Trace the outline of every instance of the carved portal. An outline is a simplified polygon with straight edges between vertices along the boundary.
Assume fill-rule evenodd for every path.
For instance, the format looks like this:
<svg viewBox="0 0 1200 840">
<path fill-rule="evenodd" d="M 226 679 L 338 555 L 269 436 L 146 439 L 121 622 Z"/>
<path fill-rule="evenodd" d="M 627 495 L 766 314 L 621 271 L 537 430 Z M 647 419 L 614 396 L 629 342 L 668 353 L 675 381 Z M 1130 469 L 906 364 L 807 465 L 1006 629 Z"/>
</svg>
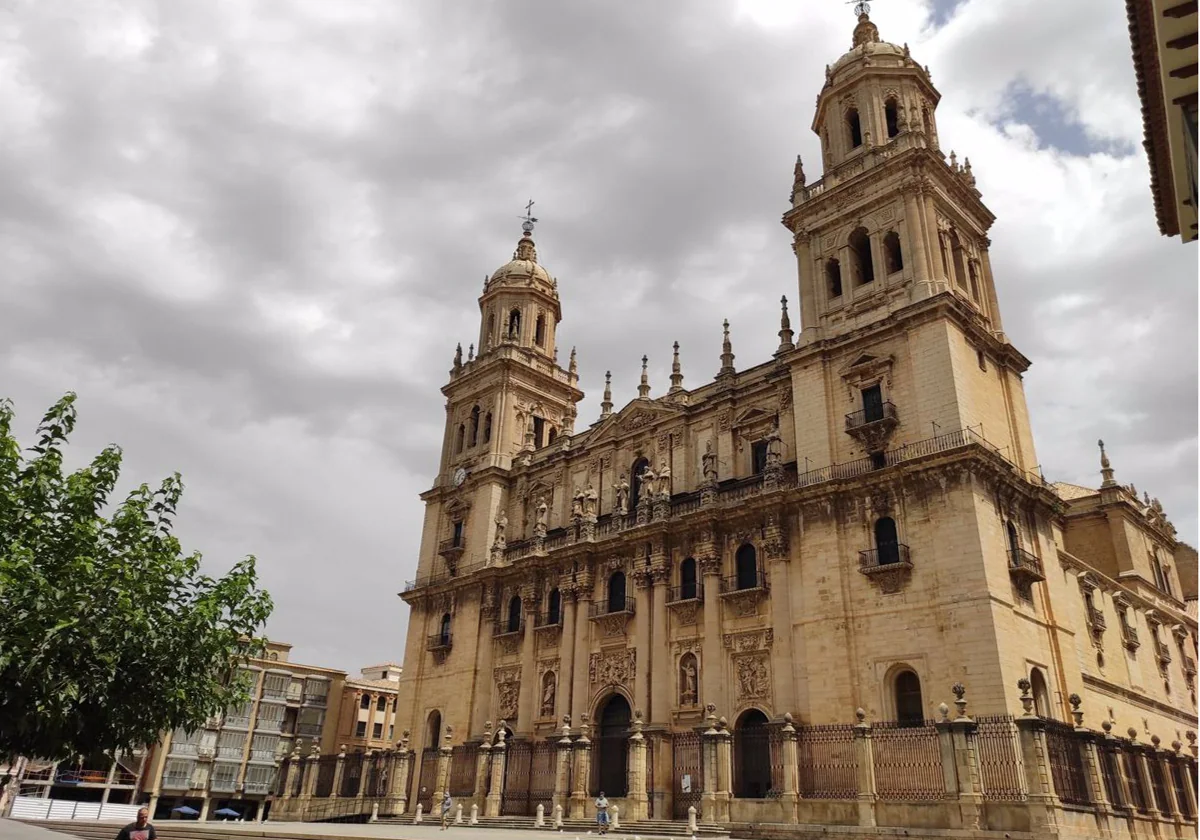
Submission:
<svg viewBox="0 0 1200 840">
<path fill-rule="evenodd" d="M 760 652 L 758 653 L 738 655 L 733 659 L 736 688 L 736 696 L 739 703 L 754 701 L 769 701 L 771 693 L 770 660 L 768 654 Z"/>
<path fill-rule="evenodd" d="M 606 685 L 626 684 L 631 683 L 634 675 L 636 652 L 632 647 L 627 649 L 591 654 L 589 661 L 589 681 L 593 686 Z"/>
<path fill-rule="evenodd" d="M 515 719 L 517 715 L 520 689 L 520 666 L 495 669 L 494 676 L 497 687 L 497 714 L 504 719 Z"/>
</svg>

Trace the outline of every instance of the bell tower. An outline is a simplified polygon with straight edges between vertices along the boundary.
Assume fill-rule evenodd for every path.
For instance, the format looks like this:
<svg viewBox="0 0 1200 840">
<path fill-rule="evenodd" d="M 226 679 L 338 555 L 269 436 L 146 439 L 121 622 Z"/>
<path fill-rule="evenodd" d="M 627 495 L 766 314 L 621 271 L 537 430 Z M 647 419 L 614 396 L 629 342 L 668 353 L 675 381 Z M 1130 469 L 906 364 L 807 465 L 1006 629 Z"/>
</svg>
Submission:
<svg viewBox="0 0 1200 840">
<path fill-rule="evenodd" d="M 935 115 L 940 95 L 933 85 L 928 68 L 917 65 L 908 48 L 882 41 L 864 3 L 860 3 L 850 51 L 826 68 L 826 81 L 819 95 L 812 128 L 820 138 L 824 168 L 822 180 L 808 184 L 801 161 L 797 159 L 791 205 L 782 222 L 793 232 L 799 272 L 802 328 L 801 343 L 858 329 L 907 305 L 949 290 L 997 335 L 1002 329 L 988 254 L 987 232 L 995 218 L 983 204 L 968 160 L 960 165 L 953 151 L 947 159 L 941 152 Z"/>
</svg>

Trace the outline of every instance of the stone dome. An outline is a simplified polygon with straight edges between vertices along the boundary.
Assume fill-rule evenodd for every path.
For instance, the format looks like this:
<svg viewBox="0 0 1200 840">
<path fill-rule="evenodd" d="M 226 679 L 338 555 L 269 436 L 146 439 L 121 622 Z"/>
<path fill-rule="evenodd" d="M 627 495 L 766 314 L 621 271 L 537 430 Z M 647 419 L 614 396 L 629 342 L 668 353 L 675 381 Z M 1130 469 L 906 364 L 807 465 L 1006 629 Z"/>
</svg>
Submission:
<svg viewBox="0 0 1200 840">
<path fill-rule="evenodd" d="M 498 284 L 529 285 L 536 283 L 543 285 L 556 294 L 556 282 L 546 270 L 537 261 L 536 247 L 530 232 L 526 231 L 520 240 L 511 260 L 497 269 L 491 276 L 488 284 L 489 288 Z"/>
<path fill-rule="evenodd" d="M 907 46 L 901 46 L 881 40 L 877 26 L 871 21 L 866 13 L 861 13 L 854 31 L 852 48 L 831 65 L 827 77 L 827 83 L 831 83 L 839 71 L 850 67 L 863 60 L 882 66 L 911 66 L 913 63 Z"/>
</svg>

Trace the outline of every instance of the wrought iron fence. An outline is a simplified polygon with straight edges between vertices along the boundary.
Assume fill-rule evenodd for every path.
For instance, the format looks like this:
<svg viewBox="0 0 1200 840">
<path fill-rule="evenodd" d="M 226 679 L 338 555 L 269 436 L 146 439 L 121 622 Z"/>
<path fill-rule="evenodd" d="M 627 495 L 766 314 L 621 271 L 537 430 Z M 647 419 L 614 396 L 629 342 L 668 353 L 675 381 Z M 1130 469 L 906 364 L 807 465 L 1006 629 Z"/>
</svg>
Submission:
<svg viewBox="0 0 1200 840">
<path fill-rule="evenodd" d="M 337 755 L 326 755 L 319 758 L 317 764 L 317 774 L 314 795 L 319 798 L 327 798 L 333 791 L 333 785 L 335 776 L 337 759 Z"/>
<path fill-rule="evenodd" d="M 364 757 L 364 753 L 353 753 L 345 755 L 341 783 L 340 796 L 348 798 L 358 796 L 362 779 Z"/>
<path fill-rule="evenodd" d="M 1092 800 L 1083 763 L 1082 742 L 1072 725 L 1051 719 L 1043 718 L 1049 763 L 1056 794 L 1064 804 L 1083 805 L 1090 805 Z"/>
<path fill-rule="evenodd" d="M 1181 816 L 1189 820 L 1197 817 L 1192 811 L 1187 789 L 1190 784 L 1193 792 L 1196 788 L 1193 781 L 1188 778 L 1189 774 L 1183 759 L 1177 756 L 1169 760 L 1171 771 L 1171 779 L 1175 794 L 1175 798 L 1178 805 Z"/>
<path fill-rule="evenodd" d="M 1129 808 L 1129 804 L 1124 796 L 1121 781 L 1121 773 L 1118 748 L 1115 742 L 1108 739 L 1101 739 L 1097 745 L 1101 776 L 1106 799 L 1116 808 L 1124 810 Z"/>
<path fill-rule="evenodd" d="M 1017 747 L 1017 732 L 1013 718 L 1007 715 L 995 716 L 983 716 L 976 719 L 977 729 L 976 739 L 984 798 L 996 801 L 1019 801 L 1026 797 L 1022 782 L 1022 770 Z"/>
<path fill-rule="evenodd" d="M 1128 787 L 1132 807 L 1142 814 L 1148 813 L 1148 808 L 1146 792 L 1143 786 L 1138 765 L 1141 757 L 1133 750 L 1128 742 L 1122 742 L 1120 751 L 1121 763 Z"/>
<path fill-rule="evenodd" d="M 531 816 L 535 811 L 537 804 L 549 804 L 553 799 L 556 765 L 556 745 L 551 741 L 516 741 L 509 746 L 501 799 L 501 815 Z"/>
<path fill-rule="evenodd" d="M 767 572 L 763 566 L 757 566 L 752 574 L 737 574 L 719 578 L 719 590 L 721 594 L 729 594 L 747 590 L 761 589 L 765 590 L 769 588 Z"/>
<path fill-rule="evenodd" d="M 677 819 L 685 819 L 688 815 L 688 808 L 694 806 L 699 810 L 703 785 L 703 768 L 701 738 L 700 733 L 694 731 L 677 733 L 672 736 L 672 773 L 673 817 Z"/>
<path fill-rule="evenodd" d="M 362 795 L 369 798 L 378 798 L 387 797 L 389 792 L 389 783 L 393 770 L 394 756 L 377 752 L 372 754 L 366 759 L 364 769 Z"/>
<path fill-rule="evenodd" d="M 415 798 L 416 802 L 422 805 L 424 813 L 430 813 L 433 805 L 433 795 L 436 782 L 438 750 L 430 748 L 422 749 L 418 779 L 418 786 Z"/>
<path fill-rule="evenodd" d="M 778 728 L 764 725 L 732 730 L 733 794 L 736 798 L 754 799 L 777 798 L 783 791 L 783 766 L 781 740 Z"/>
<path fill-rule="evenodd" d="M 883 401 L 881 405 L 863 409 L 845 415 L 845 429 L 850 430 L 871 423 L 886 420 L 898 420 L 896 406 L 890 401 Z"/>
<path fill-rule="evenodd" d="M 801 796 L 807 798 L 852 799 L 858 795 L 857 774 L 857 762 L 854 740 L 854 725 L 831 725 L 805 726 L 797 727 L 798 743 L 799 784 Z"/>
<path fill-rule="evenodd" d="M 668 588 L 667 603 L 674 603 L 691 600 L 704 601 L 704 595 L 703 584 L 699 580 L 681 585 Z"/>
<path fill-rule="evenodd" d="M 1155 806 L 1162 815 L 1172 815 L 1172 810 L 1167 795 L 1162 763 L 1156 755 L 1147 754 L 1147 762 L 1151 789 Z"/>
<path fill-rule="evenodd" d="M 938 800 L 947 795 L 938 732 L 932 721 L 920 726 L 913 726 L 896 722 L 883 722 L 872 724 L 874 763 L 877 794 L 881 800 Z"/>
<path fill-rule="evenodd" d="M 589 606 L 589 615 L 593 618 L 611 614 L 622 613 L 634 614 L 636 600 L 632 597 L 626 597 L 622 599 L 605 598 L 591 602 Z"/>
<path fill-rule="evenodd" d="M 474 792 L 479 747 L 479 743 L 471 743 L 458 746 L 453 749 L 450 766 L 448 784 L 450 795 L 455 798 L 472 796 Z"/>
</svg>

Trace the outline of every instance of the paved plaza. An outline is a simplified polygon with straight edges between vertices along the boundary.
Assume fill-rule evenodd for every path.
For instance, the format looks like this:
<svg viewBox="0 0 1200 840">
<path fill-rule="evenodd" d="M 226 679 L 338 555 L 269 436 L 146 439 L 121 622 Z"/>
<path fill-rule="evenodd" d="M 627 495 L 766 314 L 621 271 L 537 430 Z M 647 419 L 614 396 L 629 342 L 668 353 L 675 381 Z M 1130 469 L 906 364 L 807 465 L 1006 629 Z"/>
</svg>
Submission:
<svg viewBox="0 0 1200 840">
<path fill-rule="evenodd" d="M 316 840 L 320 838 L 341 838 L 369 840 L 388 837 L 392 840 L 511 840 L 552 835 L 571 840 L 578 836 L 582 840 L 590 835 L 547 830 L 487 828 L 473 828 L 466 826 L 452 826 L 443 832 L 437 823 L 417 825 L 325 823 L 253 823 L 172 821 L 154 823 L 162 840 L 174 840 L 184 834 L 190 838 L 200 835 L 210 835 L 214 838 L 227 837 L 260 837 L 284 840 Z M 0 819 L 0 840 L 76 840 L 75 836 L 11 820 Z M 79 826 L 90 837 L 96 837 L 100 826 L 110 827 L 113 839 L 121 826 L 117 824 L 79 821 Z M 606 836 L 614 840 L 651 840 L 659 835 L 635 834 L 622 831 L 612 831 Z"/>
</svg>

